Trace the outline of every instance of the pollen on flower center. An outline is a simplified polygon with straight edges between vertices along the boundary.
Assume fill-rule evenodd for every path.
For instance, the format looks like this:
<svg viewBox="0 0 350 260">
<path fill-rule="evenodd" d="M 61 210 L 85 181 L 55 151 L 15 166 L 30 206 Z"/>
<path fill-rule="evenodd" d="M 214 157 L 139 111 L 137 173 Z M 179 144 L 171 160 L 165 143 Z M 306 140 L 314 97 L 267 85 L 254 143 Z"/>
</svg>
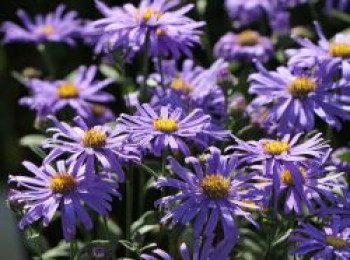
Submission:
<svg viewBox="0 0 350 260">
<path fill-rule="evenodd" d="M 159 19 L 162 15 L 163 14 L 158 11 L 153 9 L 147 9 L 142 13 L 144 14 L 140 15 L 140 11 L 139 9 L 136 15 L 136 19 L 142 18 L 141 19 L 145 22 L 147 22 L 152 16 L 156 16 L 157 19 Z"/>
<path fill-rule="evenodd" d="M 187 94 L 192 91 L 193 87 L 189 84 L 180 78 L 177 77 L 173 79 L 170 86 L 174 89 L 176 90 L 180 90 Z"/>
<path fill-rule="evenodd" d="M 258 33 L 254 31 L 250 30 L 246 30 L 237 35 L 237 40 L 238 44 L 242 45 L 243 46 L 253 46 L 258 44 L 260 39 L 260 37 Z"/>
<path fill-rule="evenodd" d="M 294 180 L 291 172 L 287 169 L 283 169 L 281 173 L 280 178 L 281 182 L 289 186 L 294 184 Z M 303 184 L 305 182 L 306 172 L 305 168 L 300 166 L 298 168 L 301 174 Z"/>
<path fill-rule="evenodd" d="M 327 245 L 332 246 L 336 248 L 342 248 L 346 246 L 347 245 L 347 241 L 341 238 L 335 237 L 337 236 L 333 236 L 329 235 L 331 236 L 326 236 L 325 241 Z"/>
<path fill-rule="evenodd" d="M 64 194 L 72 190 L 75 186 L 76 185 L 75 180 L 73 176 L 66 173 L 57 173 L 57 174 L 53 176 L 50 180 L 50 187 L 53 192 L 57 193 Z"/>
<path fill-rule="evenodd" d="M 266 141 L 263 145 L 263 147 L 264 151 L 272 155 L 279 155 L 283 153 L 284 152 L 288 151 L 289 147 L 289 146 L 288 142 L 280 141 L 276 140 L 278 141 L 271 140 L 273 141 Z"/>
<path fill-rule="evenodd" d="M 161 118 L 159 119 L 154 119 L 153 123 L 154 129 L 165 132 L 169 133 L 172 132 L 176 131 L 178 128 L 177 122 L 173 119 Z"/>
<path fill-rule="evenodd" d="M 330 45 L 329 52 L 333 57 L 349 58 L 350 56 L 350 44 L 348 43 L 334 43 Z"/>
<path fill-rule="evenodd" d="M 40 33 L 47 34 L 45 35 L 50 35 L 54 33 L 55 32 L 55 28 L 51 25 L 45 25 L 40 27 L 36 30 Z"/>
<path fill-rule="evenodd" d="M 105 132 L 98 128 L 95 127 L 85 131 L 82 141 L 84 147 L 88 147 L 97 148 L 104 146 L 106 143 L 106 141 L 107 137 Z"/>
<path fill-rule="evenodd" d="M 60 85 L 57 89 L 57 95 L 61 98 L 63 99 L 74 98 L 78 97 L 79 93 L 79 91 L 77 88 L 74 83 L 68 82 Z"/>
<path fill-rule="evenodd" d="M 211 174 L 206 176 L 206 177 L 202 179 L 200 185 L 204 193 L 210 198 L 215 199 L 224 198 L 228 196 L 230 185 L 230 179 L 220 175 Z"/>
<path fill-rule="evenodd" d="M 292 81 L 288 87 L 289 92 L 295 97 L 304 97 L 308 95 L 308 94 L 316 89 L 317 85 L 317 84 L 313 79 L 306 77 L 297 77 L 296 79 Z"/>
</svg>

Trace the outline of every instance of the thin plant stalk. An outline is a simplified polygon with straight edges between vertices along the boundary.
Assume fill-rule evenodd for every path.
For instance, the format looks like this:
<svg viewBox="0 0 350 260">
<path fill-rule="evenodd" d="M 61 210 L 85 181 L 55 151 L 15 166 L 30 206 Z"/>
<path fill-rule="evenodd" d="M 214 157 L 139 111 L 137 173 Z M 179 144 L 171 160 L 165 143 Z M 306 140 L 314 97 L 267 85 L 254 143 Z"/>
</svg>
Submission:
<svg viewBox="0 0 350 260">
<path fill-rule="evenodd" d="M 140 96 L 143 97 L 144 97 L 146 90 L 147 82 L 147 78 L 149 70 L 149 40 L 149 31 L 146 35 L 144 51 L 143 56 L 143 62 L 142 66 L 143 76 L 143 82 L 141 86 L 140 92 Z"/>
<path fill-rule="evenodd" d="M 107 241 L 108 239 L 108 254 L 110 259 L 114 259 L 114 257 L 112 245 L 112 241 L 110 235 L 110 233 L 108 227 L 108 222 L 107 217 L 103 217 L 103 221 L 105 233 L 105 237 Z"/>
<path fill-rule="evenodd" d="M 29 227 L 29 232 L 31 236 L 33 239 L 34 246 L 38 257 L 41 260 L 43 260 L 41 247 L 40 245 L 40 241 L 37 240 L 40 239 L 40 236 L 34 238 L 34 231 L 30 225 Z"/>
<path fill-rule="evenodd" d="M 44 65 L 47 69 L 49 73 L 50 78 L 54 78 L 55 76 L 55 70 L 54 65 L 50 56 L 47 49 L 47 45 L 46 47 L 45 44 L 40 43 L 42 44 L 37 45 L 37 48 L 40 54 Z"/>
<path fill-rule="evenodd" d="M 130 241 L 131 239 L 131 228 L 132 218 L 133 212 L 132 214 L 133 208 L 133 168 L 134 167 L 130 166 L 128 176 L 128 178 L 126 182 L 126 240 Z M 126 255 L 126 257 L 130 257 L 130 252 L 131 251 L 127 250 Z"/>
<path fill-rule="evenodd" d="M 158 63 L 159 71 L 161 78 L 161 86 L 164 90 L 165 89 L 164 76 L 162 62 L 162 57 L 159 53 L 158 58 Z"/>
</svg>

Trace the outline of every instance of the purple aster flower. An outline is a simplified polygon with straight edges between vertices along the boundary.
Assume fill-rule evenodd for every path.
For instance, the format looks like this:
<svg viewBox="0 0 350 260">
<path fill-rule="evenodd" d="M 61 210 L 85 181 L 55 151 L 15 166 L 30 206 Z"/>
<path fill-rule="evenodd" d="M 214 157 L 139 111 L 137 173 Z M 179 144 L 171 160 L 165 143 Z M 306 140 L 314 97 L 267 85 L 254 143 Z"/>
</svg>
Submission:
<svg viewBox="0 0 350 260">
<path fill-rule="evenodd" d="M 92 45 L 94 45 L 94 52 L 95 54 L 99 54 L 103 52 L 103 51 L 107 51 L 110 47 L 110 42 L 111 38 L 109 34 L 104 33 L 104 31 L 99 28 L 94 27 L 94 22 L 88 21 L 90 22 L 87 22 L 83 32 L 83 36 L 86 43 Z M 120 16 L 124 14 L 123 8 L 116 6 L 111 8 L 106 5 L 98 0 L 94 0 L 97 8 L 105 18 L 121 17 Z"/>
<path fill-rule="evenodd" d="M 46 81 L 34 79 L 28 81 L 28 88 L 32 91 L 32 95 L 28 97 L 25 97 L 20 100 L 20 104 L 29 106 L 32 109 L 36 110 L 38 114 L 42 114 L 46 115 L 51 114 L 55 114 L 63 108 L 68 107 L 74 109 L 77 114 L 85 118 L 89 117 L 91 112 L 91 106 L 97 103 L 106 103 L 114 100 L 114 96 L 101 90 L 112 83 L 114 81 L 110 79 L 99 81 L 94 79 L 97 72 L 97 67 L 95 66 L 87 67 L 82 66 L 77 69 L 77 73 L 72 80 Z"/>
<path fill-rule="evenodd" d="M 190 113 L 186 115 L 181 108 L 172 109 L 168 106 L 164 106 L 160 107 L 159 112 L 153 108 L 148 104 L 143 104 L 142 106 L 138 106 L 138 112 L 133 116 L 125 114 L 121 114 L 117 121 L 118 122 L 116 131 L 127 134 L 132 142 L 138 144 L 139 146 L 150 150 L 154 155 L 159 156 L 169 147 L 174 153 L 180 152 L 186 156 L 190 155 L 190 150 L 188 145 L 191 141 L 205 148 L 206 144 L 202 142 L 203 138 L 198 138 L 199 134 L 219 139 L 227 136 L 227 131 L 210 131 L 210 116 L 204 114 L 202 110 L 198 109 L 195 109 Z"/>
<path fill-rule="evenodd" d="M 266 12 L 268 10 L 271 8 L 271 4 L 269 0 L 248 0 L 250 1 L 242 0 L 225 0 L 225 7 L 227 12 L 231 19 L 233 19 L 238 21 L 243 25 L 251 23 L 256 21 L 262 17 Z"/>
<path fill-rule="evenodd" d="M 345 34 L 340 33 L 335 35 L 334 40 L 330 41 L 326 39 L 325 35 L 323 33 L 321 28 L 318 23 L 315 23 L 315 28 L 317 33 L 320 38 L 317 45 L 313 43 L 308 39 L 303 39 L 295 37 L 295 39 L 302 48 L 300 49 L 292 49 L 286 50 L 286 54 L 290 57 L 288 64 L 291 67 L 302 67 L 310 68 L 319 63 L 324 64 L 331 71 L 338 68 L 342 69 L 342 74 L 346 79 L 350 79 L 350 65 L 349 61 L 350 55 L 350 36 Z"/>
<path fill-rule="evenodd" d="M 316 115 L 331 126 L 339 130 L 342 126 L 340 119 L 346 120 L 350 120 L 350 106 L 346 99 L 343 98 L 347 96 L 348 83 L 344 80 L 340 80 L 335 83 L 333 79 L 334 73 L 327 73 L 324 66 L 318 68 L 312 72 L 298 72 L 292 73 L 288 68 L 280 67 L 275 71 L 268 71 L 260 64 L 256 64 L 260 72 L 251 74 L 249 78 L 251 84 L 249 93 L 258 95 L 252 102 L 252 107 L 271 106 L 269 113 L 266 117 L 266 122 L 277 123 L 279 133 L 283 134 L 292 133 L 296 133 L 296 131 L 309 131 L 314 128 Z"/>
<path fill-rule="evenodd" d="M 74 11 L 70 11 L 64 14 L 65 9 L 65 5 L 59 5 L 54 13 L 51 13 L 44 16 L 40 14 L 35 17 L 33 22 L 23 10 L 18 10 L 17 14 L 24 26 L 24 28 L 12 22 L 4 22 L 0 30 L 5 33 L 4 42 L 35 42 L 37 43 L 50 41 L 55 42 L 64 42 L 73 46 L 75 36 L 80 34 L 82 22 L 81 20 L 77 19 L 77 13 Z"/>
<path fill-rule="evenodd" d="M 229 99 L 228 104 L 228 108 L 234 110 L 240 110 L 244 111 L 247 105 L 247 103 L 246 99 L 244 95 L 238 92 L 234 93 Z"/>
<path fill-rule="evenodd" d="M 229 258 L 229 254 L 233 247 L 232 241 L 228 239 L 220 241 L 217 245 L 213 246 L 213 241 L 216 236 L 211 236 L 204 239 L 199 238 L 194 241 L 193 252 L 191 253 L 189 249 L 185 243 L 182 243 L 180 247 L 180 254 L 182 260 L 196 260 L 200 259 L 207 260 L 213 259 L 228 260 Z M 174 260 L 174 258 L 164 251 L 158 248 L 157 248 L 146 254 L 144 253 L 139 257 L 143 260 Z"/>
<path fill-rule="evenodd" d="M 329 225 L 321 229 L 318 228 L 311 224 L 302 223 L 300 228 L 295 229 L 291 237 L 291 241 L 297 242 L 298 247 L 292 251 L 292 255 L 302 256 L 307 255 L 311 257 L 311 259 L 318 259 L 331 260 L 333 259 L 346 260 L 350 258 L 350 228 L 341 228 L 341 219 L 335 216 L 331 221 Z"/>
<path fill-rule="evenodd" d="M 77 169 L 74 169 L 73 165 L 67 166 L 66 161 L 58 161 L 55 168 L 46 163 L 40 168 L 29 162 L 24 162 L 23 165 L 36 176 L 32 177 L 24 176 L 9 176 L 9 182 L 14 182 L 25 189 L 11 196 L 13 200 L 25 203 L 25 213 L 19 224 L 19 228 L 22 229 L 43 217 L 43 225 L 47 227 L 57 210 L 61 213 L 62 228 L 64 237 L 67 241 L 75 237 L 77 221 L 80 221 L 87 230 L 91 230 L 94 225 L 86 210 L 85 206 L 103 216 L 107 215 L 111 208 L 112 196 L 120 196 L 117 190 L 116 183 L 109 182 L 103 175 L 92 174 L 95 172 L 94 168 L 88 165 L 83 165 Z"/>
<path fill-rule="evenodd" d="M 279 173 L 279 171 L 285 163 L 291 162 L 310 163 L 311 160 L 318 165 L 322 163 L 328 155 L 330 150 L 329 146 L 321 136 L 321 134 L 317 134 L 303 142 L 300 141 L 302 134 L 298 134 L 294 136 L 286 135 L 281 139 L 262 139 L 258 141 L 244 141 L 234 137 L 237 144 L 228 147 L 227 150 L 233 150 L 240 159 L 248 164 L 256 164 L 265 166 L 264 174 L 272 176 Z M 306 168 L 308 166 L 303 164 Z"/>
<path fill-rule="evenodd" d="M 332 163 L 339 171 L 350 172 L 350 149 L 345 147 L 343 147 L 334 151 L 331 156 L 331 161 Z"/>
<path fill-rule="evenodd" d="M 244 162 L 253 168 L 257 167 L 261 169 L 264 176 L 272 179 L 274 191 L 274 203 L 275 213 L 277 210 L 277 204 L 281 187 L 281 182 L 283 186 L 283 170 L 287 170 L 290 174 L 291 183 L 295 180 L 297 191 L 302 198 L 305 199 L 305 192 L 303 192 L 301 185 L 305 183 L 305 177 L 301 175 L 300 170 L 294 168 L 297 167 L 302 167 L 302 169 L 307 169 L 310 167 L 318 167 L 327 159 L 330 149 L 321 136 L 321 134 L 317 134 L 306 141 L 302 143 L 300 141 L 301 133 L 292 137 L 288 135 L 284 136 L 281 140 L 266 139 L 262 139 L 258 141 L 251 141 L 245 142 L 235 137 L 237 144 L 227 148 L 227 150 L 234 150 L 236 155 Z M 314 184 L 311 180 L 312 184 L 317 187 L 318 183 Z M 287 189 L 290 186 L 285 185 Z"/>
<path fill-rule="evenodd" d="M 52 138 L 48 138 L 44 144 L 44 148 L 52 149 L 46 158 L 45 157 L 44 163 L 48 163 L 65 154 L 70 155 L 69 161 L 74 164 L 75 168 L 79 168 L 83 163 L 87 162 L 88 165 L 95 165 L 95 159 L 102 164 L 104 170 L 112 170 L 118 175 L 119 181 L 124 181 L 124 173 L 122 167 L 122 161 L 139 161 L 139 153 L 137 148 L 127 143 L 124 136 L 119 134 L 111 129 L 107 126 L 99 126 L 89 127 L 80 117 L 76 117 L 74 120 L 77 126 L 73 127 L 66 123 L 57 121 L 54 117 L 50 117 L 55 126 L 47 131 L 53 133 Z"/>
<path fill-rule="evenodd" d="M 268 61 L 271 57 L 273 53 L 273 47 L 272 43 L 269 38 L 260 35 L 257 31 L 247 30 L 237 34 L 229 32 L 219 39 L 214 48 L 214 55 L 218 58 L 222 58 L 229 62 L 235 61 L 246 60 L 250 62 L 255 59 L 259 61 L 264 62 Z"/>
<path fill-rule="evenodd" d="M 183 63 L 181 71 L 177 69 L 174 61 L 165 62 L 163 71 L 165 76 L 164 79 L 165 89 L 158 87 L 152 97 L 151 104 L 155 107 L 170 105 L 172 108 L 181 107 L 184 111 L 189 112 L 196 108 L 202 109 L 207 114 L 211 116 L 214 123 L 220 127 L 222 119 L 226 118 L 227 113 L 224 94 L 222 89 L 218 84 L 222 71 L 227 69 L 228 64 L 221 59 L 215 62 L 210 68 L 204 69 L 198 66 L 194 66 L 194 61 L 190 60 L 187 60 Z M 157 73 L 151 76 L 156 82 L 160 80 L 160 77 Z"/>
<path fill-rule="evenodd" d="M 142 0 L 138 8 L 129 3 L 123 6 L 121 11 L 118 16 L 108 15 L 104 18 L 97 20 L 94 24 L 95 28 L 101 30 L 105 34 L 109 35 L 109 43 L 110 49 L 122 48 L 128 55 L 128 59 L 132 58 L 134 54 L 146 46 L 149 54 L 153 57 L 163 56 L 178 59 L 181 52 L 191 57 L 190 47 L 195 44 L 199 44 L 201 31 L 197 30 L 204 25 L 204 22 L 197 22 L 184 15 L 194 7 L 193 4 L 189 4 L 177 10 L 171 12 L 180 2 L 176 0 L 164 1 L 166 0 Z M 103 12 L 102 7 L 97 7 Z"/>
<path fill-rule="evenodd" d="M 251 179 L 251 175 L 246 175 L 244 169 L 236 169 L 239 165 L 237 158 L 234 156 L 223 156 L 218 148 L 210 147 L 210 153 L 205 160 L 205 168 L 203 169 L 198 158 L 192 157 L 185 158 L 187 162 L 191 163 L 194 171 L 182 166 L 172 157 L 169 158 L 169 162 L 174 175 L 170 178 L 160 177 L 157 182 L 157 188 L 167 187 L 177 189 L 177 194 L 167 196 L 156 201 L 156 205 L 160 205 L 166 208 L 168 213 L 162 218 L 162 222 L 172 219 L 173 223 L 180 223 L 185 225 L 194 220 L 194 237 L 198 238 L 200 234 L 207 236 L 212 236 L 220 224 L 224 232 L 224 238 L 232 239 L 232 246 L 237 240 L 238 234 L 236 216 L 242 216 L 247 220 L 254 224 L 255 223 L 247 209 L 251 208 L 253 209 L 258 207 L 247 202 L 257 200 L 258 193 L 254 186 L 248 183 Z"/>
<path fill-rule="evenodd" d="M 280 8 L 283 7 L 281 8 L 291 7 L 295 7 L 295 6 L 307 3 L 310 0 L 275 0 L 275 5 Z"/>
<path fill-rule="evenodd" d="M 331 203 L 335 204 L 338 198 L 333 188 L 345 187 L 344 183 L 340 180 L 342 173 L 338 174 L 330 174 L 322 167 L 307 167 L 301 166 L 297 167 L 298 164 L 288 162 L 280 170 L 280 185 L 276 195 L 280 200 L 284 196 L 283 201 L 285 214 L 288 214 L 293 211 L 300 216 L 303 212 L 303 208 L 306 207 L 311 213 L 315 213 L 315 207 L 324 207 Z"/>
</svg>

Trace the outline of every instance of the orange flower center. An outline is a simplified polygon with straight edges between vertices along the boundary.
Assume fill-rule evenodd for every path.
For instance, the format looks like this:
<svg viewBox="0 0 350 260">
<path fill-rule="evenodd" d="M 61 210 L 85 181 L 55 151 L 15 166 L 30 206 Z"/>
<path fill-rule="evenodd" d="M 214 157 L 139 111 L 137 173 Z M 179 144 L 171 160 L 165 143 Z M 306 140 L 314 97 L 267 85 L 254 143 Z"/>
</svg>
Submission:
<svg viewBox="0 0 350 260">
<path fill-rule="evenodd" d="M 76 84 L 69 82 L 68 82 L 61 84 L 57 89 L 57 94 L 60 98 L 64 99 L 75 98 L 79 96 L 79 91 L 75 85 Z"/>
<path fill-rule="evenodd" d="M 95 127 L 85 131 L 82 141 L 84 147 L 88 147 L 95 148 L 103 147 L 106 143 L 106 141 L 107 137 L 105 132 L 100 129 L 96 127 Z"/>
<path fill-rule="evenodd" d="M 178 125 L 176 121 L 173 119 L 161 118 L 159 119 L 154 119 L 153 123 L 154 129 L 164 132 L 169 133 L 176 131 L 178 129 Z"/>
<path fill-rule="evenodd" d="M 314 91 L 317 87 L 317 86 L 316 82 L 312 79 L 307 77 L 297 77 L 296 79 L 292 81 L 288 87 L 289 92 L 295 97 L 303 97 L 307 96 L 310 92 Z"/>
<path fill-rule="evenodd" d="M 210 174 L 201 180 L 201 181 L 200 185 L 204 193 L 210 198 L 215 199 L 224 198 L 228 196 L 230 185 L 230 179 L 223 176 L 214 174 Z"/>
<path fill-rule="evenodd" d="M 330 45 L 329 52 L 333 57 L 349 58 L 350 56 L 350 44 L 348 43 L 334 43 Z"/>
<path fill-rule="evenodd" d="M 246 30 L 237 35 L 237 41 L 239 45 L 246 46 L 254 46 L 258 44 L 260 39 L 260 35 L 256 32 L 251 30 Z"/>
<path fill-rule="evenodd" d="M 70 191 L 75 187 L 76 183 L 74 178 L 72 175 L 65 173 L 57 173 L 55 176 L 51 177 L 50 182 L 50 187 L 53 192 L 58 193 L 64 194 Z"/>
<path fill-rule="evenodd" d="M 283 153 L 284 152 L 288 151 L 289 147 L 289 146 L 288 142 L 281 141 L 277 140 L 273 140 L 271 141 L 266 141 L 263 145 L 263 147 L 264 151 L 272 155 L 279 155 Z"/>
</svg>

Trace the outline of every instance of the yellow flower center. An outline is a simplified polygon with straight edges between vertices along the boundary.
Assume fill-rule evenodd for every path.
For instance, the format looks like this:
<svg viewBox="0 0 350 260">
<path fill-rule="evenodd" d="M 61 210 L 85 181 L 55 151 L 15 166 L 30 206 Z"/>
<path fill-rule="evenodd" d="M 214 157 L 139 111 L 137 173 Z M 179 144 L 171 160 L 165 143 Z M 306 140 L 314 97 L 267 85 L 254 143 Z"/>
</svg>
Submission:
<svg viewBox="0 0 350 260">
<path fill-rule="evenodd" d="M 311 92 L 315 90 L 317 86 L 316 82 L 312 79 L 307 77 L 297 77 L 296 79 L 292 81 L 288 87 L 289 92 L 295 97 L 304 97 L 308 95 Z"/>
<path fill-rule="evenodd" d="M 57 173 L 55 176 L 51 177 L 50 182 L 50 187 L 53 192 L 58 193 L 64 194 L 72 190 L 75 186 L 76 185 L 75 180 L 73 176 L 66 173 Z"/>
<path fill-rule="evenodd" d="M 158 119 L 154 119 L 153 123 L 154 129 L 164 132 L 170 133 L 176 131 L 178 128 L 177 122 L 173 119 L 162 118 Z"/>
<path fill-rule="evenodd" d="M 334 43 L 330 45 L 329 52 L 333 57 L 349 58 L 350 56 L 350 44 L 348 43 Z"/>
<path fill-rule="evenodd" d="M 107 137 L 105 132 L 100 129 L 96 127 L 95 127 L 85 131 L 82 141 L 84 147 L 88 147 L 97 148 L 104 146 L 106 143 L 106 139 Z"/>
<path fill-rule="evenodd" d="M 237 41 L 239 45 L 244 46 L 253 46 L 258 44 L 260 39 L 260 35 L 256 32 L 251 30 L 246 30 L 237 35 Z"/>
<path fill-rule="evenodd" d="M 55 30 L 54 26 L 50 25 L 45 25 L 40 27 L 36 30 L 40 33 L 47 34 L 45 35 L 50 35 L 54 33 L 55 31 Z"/>
<path fill-rule="evenodd" d="M 202 179 L 200 185 L 203 191 L 209 198 L 214 199 L 224 198 L 228 196 L 230 185 L 230 179 L 220 175 L 211 174 L 206 176 L 206 177 Z"/>
<path fill-rule="evenodd" d="M 105 112 L 105 107 L 101 105 L 97 104 L 94 104 L 91 109 L 92 113 L 96 116 L 103 116 Z"/>
<path fill-rule="evenodd" d="M 180 78 L 177 77 L 173 79 L 170 86 L 174 89 L 176 90 L 180 90 L 187 94 L 191 92 L 193 88 L 192 86 Z"/>
<path fill-rule="evenodd" d="M 280 177 L 281 182 L 289 186 L 294 184 L 294 182 L 292 174 L 289 170 L 285 169 L 283 170 L 282 171 Z M 306 175 L 306 171 L 304 167 L 300 166 L 298 168 L 301 174 L 302 180 L 303 184 L 304 183 Z"/>
<path fill-rule="evenodd" d="M 332 246 L 336 248 L 342 248 L 346 246 L 347 245 L 347 241 L 341 238 L 335 237 L 337 236 L 331 236 L 331 235 L 326 237 L 325 241 L 327 245 Z"/>
<path fill-rule="evenodd" d="M 141 18 L 144 22 L 147 22 L 152 16 L 156 16 L 157 20 L 158 19 L 162 16 L 162 13 L 158 12 L 157 10 L 151 9 L 146 9 L 142 15 L 141 16 L 140 18 L 140 10 L 139 9 L 136 15 L 136 19 L 140 19 Z"/>
<path fill-rule="evenodd" d="M 57 94 L 60 98 L 65 99 L 74 98 L 78 97 L 79 93 L 79 91 L 75 85 L 76 84 L 69 82 L 68 82 L 61 84 L 57 89 Z"/>
<path fill-rule="evenodd" d="M 281 141 L 277 140 L 278 141 L 271 140 L 273 141 L 266 141 L 263 145 L 263 147 L 264 151 L 272 155 L 279 155 L 283 153 L 284 152 L 288 151 L 289 147 L 289 146 L 288 142 Z"/>
</svg>

